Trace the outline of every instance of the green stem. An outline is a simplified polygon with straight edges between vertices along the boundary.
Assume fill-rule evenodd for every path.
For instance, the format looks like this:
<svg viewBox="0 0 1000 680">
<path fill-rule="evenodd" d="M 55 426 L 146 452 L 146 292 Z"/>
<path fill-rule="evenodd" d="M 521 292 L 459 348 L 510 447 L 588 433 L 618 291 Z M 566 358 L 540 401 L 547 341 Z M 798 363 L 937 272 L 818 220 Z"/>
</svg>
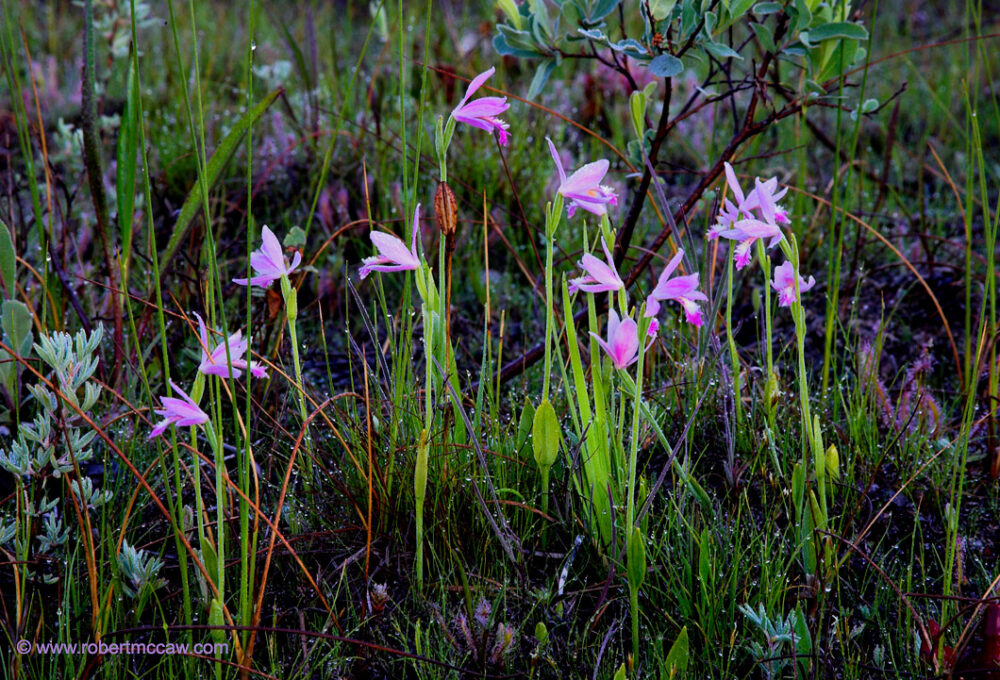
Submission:
<svg viewBox="0 0 1000 680">
<path fill-rule="evenodd" d="M 308 419 L 302 375 L 296 327 L 297 311 L 297 291 L 291 284 L 287 275 L 282 275 L 280 283 L 286 311 L 296 384 L 295 385 L 300 414 L 305 431 L 304 438 L 306 445 L 307 455 L 303 457 L 304 463 L 304 475 L 307 484 L 311 484 L 313 480 L 312 456 L 309 444 Z"/>
</svg>

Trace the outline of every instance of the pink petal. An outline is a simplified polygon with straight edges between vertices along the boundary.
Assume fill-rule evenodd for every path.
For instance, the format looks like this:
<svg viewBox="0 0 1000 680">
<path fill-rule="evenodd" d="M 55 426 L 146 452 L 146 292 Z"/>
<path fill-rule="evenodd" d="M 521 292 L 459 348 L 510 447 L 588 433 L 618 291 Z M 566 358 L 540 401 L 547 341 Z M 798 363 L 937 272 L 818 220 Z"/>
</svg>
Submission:
<svg viewBox="0 0 1000 680">
<path fill-rule="evenodd" d="M 495 67 L 491 67 L 491 68 L 477 75 L 468 85 L 465 95 L 456 109 L 461 109 L 472 95 L 481 88 L 485 81 L 495 73 Z"/>
<path fill-rule="evenodd" d="M 746 200 L 732 166 L 729 162 L 725 162 L 724 167 L 728 185 L 737 200 L 737 204 L 742 204 Z"/>
<path fill-rule="evenodd" d="M 585 165 L 578 169 L 563 182 L 559 191 L 565 195 L 572 194 L 586 195 L 600 185 L 609 168 L 609 160 L 601 159 Z"/>
<path fill-rule="evenodd" d="M 566 176 L 559 153 L 550 138 L 546 137 L 552 157 L 556 165 L 560 181 L 560 194 L 563 185 L 566 183 Z"/>
</svg>

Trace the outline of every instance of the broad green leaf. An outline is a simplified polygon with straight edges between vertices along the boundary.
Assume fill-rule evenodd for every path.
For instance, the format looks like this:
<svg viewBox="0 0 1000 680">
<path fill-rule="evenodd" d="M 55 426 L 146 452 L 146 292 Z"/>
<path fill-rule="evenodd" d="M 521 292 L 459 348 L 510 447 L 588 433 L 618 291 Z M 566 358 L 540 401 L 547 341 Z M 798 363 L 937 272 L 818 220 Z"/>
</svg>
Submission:
<svg viewBox="0 0 1000 680">
<path fill-rule="evenodd" d="M 758 23 L 751 24 L 758 40 L 765 51 L 772 53 L 776 52 L 776 48 L 771 31 L 766 25 Z"/>
<path fill-rule="evenodd" d="M 14 300 L 4 300 L 0 308 L 0 325 L 8 340 L 8 344 L 22 357 L 26 357 L 30 351 L 33 343 L 32 332 L 32 314 L 24 303 Z"/>
<path fill-rule="evenodd" d="M 207 186 L 211 189 L 216 183 L 247 132 L 260 116 L 264 113 L 283 91 L 280 87 L 269 94 L 250 111 L 238 120 L 230 131 L 222 140 L 208 161 L 205 169 Z M 175 224 L 167 245 L 159 260 L 160 275 L 163 276 L 171 260 L 175 254 L 192 221 L 201 208 L 202 202 L 200 182 L 197 181 L 185 200 Z"/>
<path fill-rule="evenodd" d="M 16 253 L 14 246 L 11 232 L 3 221 L 0 219 L 0 285 L 6 292 L 7 297 L 14 299 L 16 290 Z"/>
<path fill-rule="evenodd" d="M 754 2 L 754 0 L 733 0 L 730 4 L 729 9 L 730 19 L 735 20 L 743 16 Z"/>
<path fill-rule="evenodd" d="M 494 47 L 501 56 L 513 56 L 527 58 L 538 58 L 541 54 L 532 40 L 530 33 L 526 31 L 520 31 L 504 24 L 497 25 L 499 34 L 495 36 L 493 41 Z"/>
<path fill-rule="evenodd" d="M 651 15 L 654 21 L 661 21 L 667 18 L 671 13 L 676 4 L 676 0 L 649 0 L 648 6 Z"/>
<path fill-rule="evenodd" d="M 689 649 L 689 642 L 687 629 L 685 625 L 682 629 L 667 655 L 664 663 L 667 674 L 667 678 L 674 678 L 684 674 L 687 669 L 690 654 Z"/>
<path fill-rule="evenodd" d="M 671 78 L 683 72 L 684 66 L 682 60 L 672 55 L 667 54 L 663 54 L 654 58 L 649 64 L 649 69 L 652 74 L 658 77 Z"/>
<path fill-rule="evenodd" d="M 593 26 L 599 23 L 619 5 L 620 0 L 592 0 L 589 4 L 589 10 L 587 14 L 587 22 Z"/>
<path fill-rule="evenodd" d="M 558 454 L 560 435 L 558 418 L 551 403 L 546 399 L 540 405 L 534 414 L 532 440 L 534 457 L 539 469 L 549 469 L 554 463 Z"/>
<path fill-rule="evenodd" d="M 0 307 L 0 328 L 7 344 L 22 358 L 27 357 L 33 344 L 33 336 L 31 328 L 32 316 L 29 310 L 22 302 L 13 300 L 5 300 Z M 19 363 L 4 350 L 0 349 L 0 382 L 4 385 L 14 401 L 17 401 L 15 393 Z"/>
<path fill-rule="evenodd" d="M 845 39 L 863 41 L 868 40 L 869 35 L 866 29 L 861 25 L 849 22 L 832 22 L 813 28 L 808 31 L 808 40 L 813 44 L 832 39 Z"/>
<path fill-rule="evenodd" d="M 619 667 L 615 675 L 613 680 L 627 680 L 625 664 L 623 662 Z"/>
<path fill-rule="evenodd" d="M 714 56 L 720 59 L 744 59 L 741 55 L 726 44 L 715 42 L 707 42 L 702 46 Z"/>
</svg>

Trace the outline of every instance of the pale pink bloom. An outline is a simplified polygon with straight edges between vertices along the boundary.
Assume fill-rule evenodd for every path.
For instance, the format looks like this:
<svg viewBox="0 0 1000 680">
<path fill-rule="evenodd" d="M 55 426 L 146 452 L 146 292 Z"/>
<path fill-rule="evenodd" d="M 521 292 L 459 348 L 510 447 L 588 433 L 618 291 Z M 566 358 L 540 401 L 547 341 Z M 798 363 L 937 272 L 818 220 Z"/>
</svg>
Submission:
<svg viewBox="0 0 1000 680">
<path fill-rule="evenodd" d="M 751 256 L 751 248 L 757 239 L 769 239 L 768 248 L 772 247 L 782 240 L 783 236 L 779 227 L 773 222 L 766 222 L 752 218 L 740 220 L 734 223 L 731 229 L 721 230 L 718 235 L 724 238 L 739 242 L 734 251 L 734 260 L 738 270 L 747 265 Z"/>
<path fill-rule="evenodd" d="M 777 192 L 777 178 L 772 178 L 763 183 L 758 177 L 755 181 L 755 190 L 747 199 L 747 208 L 751 210 L 758 210 L 763 219 L 768 222 L 774 222 L 787 225 L 790 221 L 787 211 L 777 203 L 787 192 L 787 187 Z"/>
<path fill-rule="evenodd" d="M 754 190 L 745 196 L 731 164 L 725 163 L 726 181 L 736 200 L 735 204 L 727 198 L 723 199 L 717 222 L 707 233 L 709 240 L 720 237 L 727 238 L 724 233 L 731 230 L 738 221 L 758 218 L 764 222 L 775 225 L 789 223 L 788 211 L 777 203 L 788 191 L 787 187 L 778 192 L 778 179 L 772 178 L 762 183 L 759 178 L 755 180 Z M 742 258 L 745 264 L 749 260 L 749 256 Z"/>
<path fill-rule="evenodd" d="M 651 319 L 647 330 L 647 337 L 651 339 L 655 337 L 659 329 L 659 322 L 656 317 L 659 311 L 660 307 L 659 301 L 649 295 L 646 301 L 644 311 L 644 317 Z"/>
<path fill-rule="evenodd" d="M 699 273 L 670 278 L 673 273 L 679 265 L 684 255 L 684 250 L 678 250 L 659 277 L 656 285 L 649 297 L 657 301 L 673 300 L 681 304 L 685 311 L 687 321 L 699 328 L 702 324 L 701 310 L 696 301 L 706 301 L 708 296 L 697 290 L 699 283 Z"/>
<path fill-rule="evenodd" d="M 208 415 L 182 390 L 172 381 L 170 381 L 171 388 L 182 398 L 170 397 L 161 397 L 162 409 L 154 410 L 157 415 L 165 418 L 153 428 L 149 436 L 150 440 L 161 434 L 172 424 L 179 426 L 193 426 L 203 424 L 209 420 Z"/>
<path fill-rule="evenodd" d="M 378 254 L 364 259 L 360 272 L 360 276 L 363 280 L 372 271 L 390 272 L 414 270 L 418 269 L 421 263 L 417 251 L 417 240 L 419 229 L 419 216 L 420 204 L 416 205 L 412 224 L 411 245 L 409 249 L 398 237 L 387 233 L 374 231 L 369 234 L 371 240 L 378 250 Z"/>
<path fill-rule="evenodd" d="M 574 293 L 577 289 L 592 293 L 609 292 L 621 289 L 624 285 L 616 269 L 611 253 L 602 237 L 601 243 L 606 257 L 606 262 L 603 262 L 593 255 L 589 253 L 584 254 L 579 266 L 585 271 L 587 275 L 569 280 L 569 292 Z"/>
<path fill-rule="evenodd" d="M 568 200 L 567 213 L 571 218 L 578 207 L 599 216 L 606 214 L 608 205 L 617 205 L 617 196 L 612 188 L 601 183 L 609 168 L 609 162 L 605 159 L 586 164 L 567 177 L 560 157 L 552 141 L 547 137 L 547 141 L 558 171 L 560 182 L 558 193 Z"/>
<path fill-rule="evenodd" d="M 609 311 L 607 332 L 609 333 L 607 342 L 591 331 L 592 336 L 610 357 L 614 366 L 619 369 L 625 369 L 637 360 L 639 347 L 638 330 L 636 322 L 629 317 L 622 321 L 613 309 Z"/>
<path fill-rule="evenodd" d="M 774 276 L 774 280 L 770 283 L 774 289 L 779 295 L 779 306 L 786 307 L 797 301 L 795 278 L 795 272 L 791 261 L 786 261 L 775 269 Z M 817 283 L 812 275 L 807 281 L 800 276 L 798 278 L 799 291 L 804 292 L 809 290 Z"/>
<path fill-rule="evenodd" d="M 742 217 L 752 217 L 751 209 L 748 203 L 748 197 L 745 196 L 733 169 L 730 163 L 724 162 L 724 169 L 728 188 L 733 194 L 736 201 L 735 203 L 726 198 L 723 199 L 723 204 L 719 214 L 717 223 L 710 230 L 707 236 L 711 239 L 718 238 L 724 231 L 731 229 L 732 225 Z M 751 192 L 755 201 L 756 196 Z"/>
<path fill-rule="evenodd" d="M 229 336 L 227 340 L 218 344 L 214 349 L 209 350 L 209 341 L 207 329 L 200 315 L 194 313 L 198 321 L 202 355 L 199 371 L 206 375 L 213 375 L 224 378 L 229 378 L 229 364 L 227 364 L 227 348 L 234 378 L 240 377 L 243 371 L 248 369 L 253 377 L 260 378 L 266 377 L 267 373 L 265 367 L 255 361 L 248 362 L 243 358 L 248 348 L 248 340 L 242 337 L 242 331 L 238 330 Z"/>
<path fill-rule="evenodd" d="M 493 96 L 483 97 L 470 102 L 468 100 L 485 82 L 495 72 L 496 68 L 492 67 L 486 71 L 478 75 L 471 81 L 463 98 L 459 104 L 452 112 L 451 116 L 456 120 L 490 132 L 495 131 L 502 146 L 506 146 L 509 137 L 508 133 L 509 125 L 498 117 L 509 108 L 506 97 L 497 97 Z"/>
<path fill-rule="evenodd" d="M 276 280 L 291 273 L 301 263 L 301 254 L 296 252 L 293 257 L 291 265 L 287 263 L 280 243 L 269 227 L 265 226 L 262 229 L 262 245 L 260 249 L 251 253 L 250 264 L 256 275 L 249 279 L 241 278 L 233 279 L 233 282 L 242 285 L 258 286 L 267 288 Z"/>
</svg>

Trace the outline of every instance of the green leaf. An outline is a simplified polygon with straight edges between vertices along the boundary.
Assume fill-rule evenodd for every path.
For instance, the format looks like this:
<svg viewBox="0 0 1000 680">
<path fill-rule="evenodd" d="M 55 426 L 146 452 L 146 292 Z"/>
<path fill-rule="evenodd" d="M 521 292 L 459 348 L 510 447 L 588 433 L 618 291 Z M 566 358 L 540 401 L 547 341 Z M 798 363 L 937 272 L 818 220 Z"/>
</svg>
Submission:
<svg viewBox="0 0 1000 680">
<path fill-rule="evenodd" d="M 689 641 L 687 629 L 685 625 L 682 629 L 667 655 L 664 663 L 667 674 L 667 678 L 673 678 L 686 672 L 689 659 Z"/>
<path fill-rule="evenodd" d="M 27 357 L 33 344 L 33 336 L 31 328 L 32 316 L 29 310 L 22 302 L 13 300 L 5 300 L 0 307 L 0 327 L 8 345 L 22 358 Z M 4 385 L 12 399 L 16 403 L 16 380 L 20 364 L 5 350 L 0 349 L 0 384 Z"/>
<path fill-rule="evenodd" d="M 661 21 L 667 18 L 671 13 L 676 3 L 676 0 L 649 0 L 648 7 L 649 7 L 649 11 L 654 21 Z"/>
<path fill-rule="evenodd" d="M 586 19 L 588 23 L 593 26 L 599 23 L 618 6 L 621 0 L 592 0 L 590 4 Z"/>
<path fill-rule="evenodd" d="M 771 31 L 766 25 L 757 23 L 751 24 L 758 40 L 765 51 L 772 53 L 777 52 Z"/>
<path fill-rule="evenodd" d="M 639 527 L 635 526 L 628 541 L 627 552 L 627 576 L 630 588 L 637 590 L 641 587 L 646 575 L 647 563 L 645 549 L 645 540 Z"/>
<path fill-rule="evenodd" d="M 516 30 L 522 30 L 521 17 L 514 0 L 497 0 L 497 5 L 504 13 L 509 21 Z"/>
<path fill-rule="evenodd" d="M 625 665 L 626 664 L 622 663 L 615 674 L 613 680 L 627 680 Z"/>
<path fill-rule="evenodd" d="M 559 423 L 554 407 L 546 398 L 540 405 L 534 415 L 533 424 L 532 441 L 534 458 L 539 468 L 548 470 L 554 463 L 558 454 L 560 435 Z"/>
<path fill-rule="evenodd" d="M 211 633 L 212 637 L 215 642 L 221 644 L 226 642 L 226 630 L 221 627 L 225 626 L 225 621 L 223 613 L 223 607 L 217 598 L 213 598 L 210 606 L 209 617 L 208 621 L 210 626 L 213 626 Z"/>
<path fill-rule="evenodd" d="M 220 178 L 223 171 L 235 152 L 246 133 L 257 120 L 283 92 L 283 88 L 279 88 L 269 94 L 250 111 L 238 120 L 231 130 L 220 143 L 209 160 L 205 168 L 207 186 L 211 189 Z M 192 221 L 201 208 L 202 202 L 200 182 L 197 181 L 185 200 L 174 226 L 167 245 L 159 260 L 160 275 L 163 276 L 171 260 L 175 254 Z"/>
<path fill-rule="evenodd" d="M 541 54 L 532 40 L 530 33 L 526 31 L 520 31 L 501 23 L 497 28 L 499 32 L 493 39 L 494 49 L 502 56 L 513 56 L 525 58 L 538 58 Z"/>
<path fill-rule="evenodd" d="M 517 434 L 517 441 L 516 448 L 519 452 L 521 448 L 526 442 L 532 430 L 535 413 L 535 409 L 530 400 L 526 398 L 525 403 L 520 415 Z"/>
<path fill-rule="evenodd" d="M 730 17 L 731 21 L 737 20 L 745 14 L 746 14 L 751 5 L 753 4 L 754 0 L 733 0 L 730 5 L 729 8 Z"/>
<path fill-rule="evenodd" d="M 306 243 L 306 235 L 304 230 L 298 226 L 293 226 L 286 234 L 282 242 L 283 246 L 287 248 L 303 248 Z"/>
<path fill-rule="evenodd" d="M 33 343 L 32 332 L 32 314 L 24 303 L 14 300 L 5 300 L 0 307 L 0 325 L 8 340 L 8 345 L 22 357 L 26 357 L 30 351 Z"/>
<path fill-rule="evenodd" d="M 540 94 L 556 65 L 556 60 L 553 58 L 548 58 L 541 61 L 537 69 L 526 94 L 526 98 L 530 100 L 535 98 Z"/>
<path fill-rule="evenodd" d="M 753 12 L 755 15 L 762 16 L 779 12 L 782 10 L 782 4 L 778 2 L 760 2 L 753 7 Z"/>
<path fill-rule="evenodd" d="M 6 291 L 6 295 L 11 298 L 15 298 L 16 286 L 16 253 L 11 232 L 3 221 L 0 219 L 0 285 Z"/>
<path fill-rule="evenodd" d="M 808 38 L 810 42 L 816 43 L 832 39 L 844 39 L 862 41 L 868 40 L 869 35 L 866 29 L 861 25 L 849 22 L 832 22 L 813 28 L 808 31 Z"/>
<path fill-rule="evenodd" d="M 647 54 L 647 49 L 638 41 L 632 38 L 628 38 L 615 43 L 609 43 L 609 47 L 618 52 L 625 53 L 632 56 L 641 56 Z"/>
<path fill-rule="evenodd" d="M 579 27 L 578 32 L 582 35 L 589 39 L 601 42 L 606 42 L 606 37 L 600 28 L 587 29 Z"/>
<path fill-rule="evenodd" d="M 649 70 L 654 76 L 666 78 L 671 78 L 683 72 L 684 66 L 682 60 L 672 55 L 667 54 L 663 54 L 654 58 L 649 64 Z"/>
<path fill-rule="evenodd" d="M 728 59 L 730 58 L 743 60 L 743 58 L 740 54 L 727 45 L 716 42 L 707 42 L 702 46 L 714 56 L 720 59 Z"/>
</svg>

